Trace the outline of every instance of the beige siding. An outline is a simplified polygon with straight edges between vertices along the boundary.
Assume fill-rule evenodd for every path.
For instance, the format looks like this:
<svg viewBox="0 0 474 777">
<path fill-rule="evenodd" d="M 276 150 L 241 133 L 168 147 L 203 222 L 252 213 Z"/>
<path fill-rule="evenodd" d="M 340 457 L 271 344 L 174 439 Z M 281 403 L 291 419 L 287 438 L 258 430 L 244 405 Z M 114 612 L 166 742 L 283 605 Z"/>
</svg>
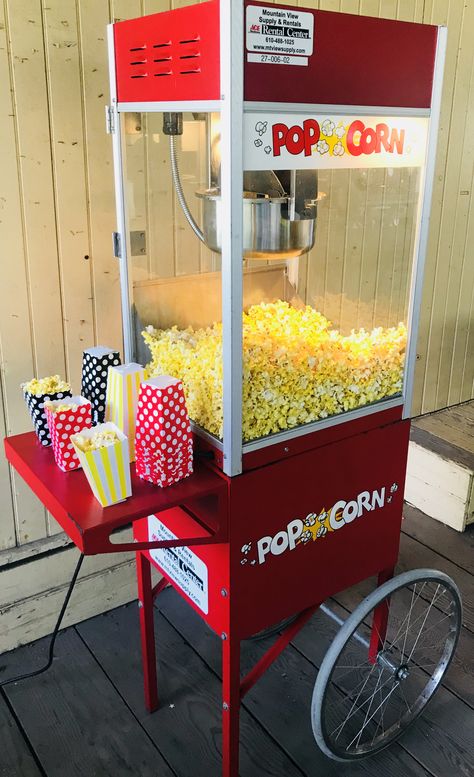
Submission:
<svg viewBox="0 0 474 777">
<path fill-rule="evenodd" d="M 82 349 L 95 342 L 116 347 L 121 343 L 118 268 L 111 254 L 111 233 L 115 225 L 110 137 L 105 134 L 104 107 L 107 101 L 108 79 L 105 26 L 108 21 L 190 4 L 179 0 L 5 0 L 0 5 L 0 99 L 2 139 L 0 146 L 0 241 L 4 266 L 0 291 L 1 429 L 14 434 L 31 428 L 18 385 L 34 374 L 65 373 L 78 390 Z M 474 0 L 306 0 L 295 5 L 449 25 L 449 43 L 432 220 L 419 343 L 414 413 L 425 412 L 472 398 L 474 377 L 474 224 L 471 195 L 474 157 L 473 60 Z M 308 295 L 320 301 L 338 278 L 334 293 L 344 290 L 348 299 L 369 298 L 378 289 L 388 301 L 387 321 L 400 309 L 404 291 L 404 264 L 414 225 L 405 217 L 403 230 L 391 232 L 381 217 L 378 224 L 365 225 L 362 237 L 350 257 L 358 272 L 349 272 L 342 244 L 329 278 L 327 267 L 330 241 L 346 241 L 340 223 L 320 218 L 318 262 L 327 268 L 320 274 L 312 260 L 302 263 Z M 145 189 L 153 195 L 136 203 L 136 229 L 147 224 L 148 254 L 142 258 L 144 278 L 159 247 L 164 251 L 163 275 L 173 275 L 213 266 L 211 256 L 195 241 L 170 193 L 169 161 L 164 144 L 137 142 L 135 173 L 147 177 Z M 44 538 L 58 529 L 26 487 L 0 463 L 0 550 Z M 389 278 L 376 263 L 370 268 L 368 285 L 360 286 L 372 245 L 379 245 L 392 258 Z M 390 182 L 391 192 L 403 203 L 411 181 L 397 172 Z M 365 184 L 368 203 L 372 194 L 371 181 L 385 186 L 384 171 L 374 170 Z M 356 175 L 347 173 L 348 206 Z M 351 325 L 352 311 L 341 308 L 341 318 Z"/>
</svg>

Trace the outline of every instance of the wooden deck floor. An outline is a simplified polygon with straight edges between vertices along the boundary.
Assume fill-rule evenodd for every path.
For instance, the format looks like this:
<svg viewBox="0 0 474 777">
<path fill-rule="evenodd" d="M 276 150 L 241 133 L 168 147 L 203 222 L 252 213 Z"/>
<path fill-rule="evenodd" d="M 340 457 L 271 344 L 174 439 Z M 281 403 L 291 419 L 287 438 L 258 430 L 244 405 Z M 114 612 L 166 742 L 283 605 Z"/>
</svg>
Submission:
<svg viewBox="0 0 474 777">
<path fill-rule="evenodd" d="M 169 588 L 157 600 L 156 628 L 162 708 L 153 715 L 146 714 L 143 703 L 136 604 L 128 605 L 63 631 L 58 640 L 56 659 L 49 673 L 0 690 L 0 777 L 124 777 L 219 777 L 220 771 L 220 641 Z M 244 700 L 241 721 L 241 777 L 399 777 L 474 777 L 474 526 L 462 535 L 407 508 L 401 544 L 400 568 L 432 567 L 446 571 L 458 582 L 464 597 L 464 627 L 457 654 L 444 684 L 422 718 L 395 745 L 378 756 L 348 767 L 326 759 L 315 745 L 311 731 L 309 707 L 316 672 L 329 636 L 324 615 L 316 615 Z M 43 640 L 0 657 L 0 679 L 35 668 L 44 661 L 48 640 Z M 339 605 L 350 609 L 368 589 L 369 581 L 338 596 Z M 243 656 L 243 672 L 266 647 L 265 643 L 246 643 Z"/>
</svg>

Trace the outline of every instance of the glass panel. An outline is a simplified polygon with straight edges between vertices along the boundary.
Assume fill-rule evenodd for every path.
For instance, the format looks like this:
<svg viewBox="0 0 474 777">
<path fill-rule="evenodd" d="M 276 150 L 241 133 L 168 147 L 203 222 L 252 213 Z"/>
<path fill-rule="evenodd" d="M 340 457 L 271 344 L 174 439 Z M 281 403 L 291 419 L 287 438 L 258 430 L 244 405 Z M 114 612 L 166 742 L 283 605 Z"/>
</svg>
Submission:
<svg viewBox="0 0 474 777">
<path fill-rule="evenodd" d="M 133 291 L 133 322 L 135 341 L 135 358 L 147 367 L 151 375 L 167 374 L 182 379 L 185 390 L 188 412 L 193 421 L 217 437 L 222 437 L 222 389 L 221 298 L 220 256 L 209 249 L 195 234 L 184 213 L 172 182 L 171 142 L 175 144 L 176 172 L 181 183 L 182 197 L 198 230 L 203 222 L 203 200 L 195 194 L 210 186 L 210 117 L 205 114 L 130 114 L 124 115 L 125 175 L 125 190 L 129 230 L 130 267 Z M 164 118 L 173 131 L 183 132 L 170 138 L 164 132 Z"/>
<path fill-rule="evenodd" d="M 293 182 L 286 171 L 275 171 L 290 202 L 281 205 L 281 221 L 288 219 L 288 208 L 296 211 L 294 224 L 283 226 L 289 230 L 299 223 L 300 233 L 292 232 L 294 240 L 288 251 L 301 249 L 301 255 L 283 261 L 269 262 L 253 277 L 247 268 L 247 281 L 251 289 L 251 304 L 244 305 L 243 334 L 244 345 L 243 416 L 243 438 L 248 441 L 339 414 L 401 394 L 407 334 L 406 323 L 420 179 L 420 167 L 397 167 L 295 171 Z M 304 240 L 315 242 L 308 254 L 304 250 Z M 272 285 L 261 281 L 267 272 L 272 278 Z M 255 305 L 257 285 L 260 297 Z"/>
</svg>

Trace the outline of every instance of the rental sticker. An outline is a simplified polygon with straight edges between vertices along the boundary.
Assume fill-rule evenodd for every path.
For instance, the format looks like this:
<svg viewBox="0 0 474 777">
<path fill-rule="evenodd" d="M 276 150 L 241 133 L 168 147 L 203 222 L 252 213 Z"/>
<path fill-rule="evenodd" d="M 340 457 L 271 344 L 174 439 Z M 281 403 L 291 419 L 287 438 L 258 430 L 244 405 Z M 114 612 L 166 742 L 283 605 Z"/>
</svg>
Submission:
<svg viewBox="0 0 474 777">
<path fill-rule="evenodd" d="M 248 61 L 256 61 L 271 64 L 308 64 L 307 57 L 313 54 L 314 22 L 314 17 L 312 13 L 299 11 L 295 9 L 286 9 L 255 6 L 248 6 L 246 10 L 246 45 L 248 52 Z"/>
</svg>

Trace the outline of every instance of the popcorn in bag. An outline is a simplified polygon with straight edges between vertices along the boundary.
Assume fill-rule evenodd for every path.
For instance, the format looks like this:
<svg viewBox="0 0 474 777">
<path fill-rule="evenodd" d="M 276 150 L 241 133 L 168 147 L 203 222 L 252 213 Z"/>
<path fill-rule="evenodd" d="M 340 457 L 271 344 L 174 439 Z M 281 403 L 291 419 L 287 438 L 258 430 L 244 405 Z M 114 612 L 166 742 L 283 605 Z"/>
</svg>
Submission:
<svg viewBox="0 0 474 777">
<path fill-rule="evenodd" d="M 80 468 L 81 465 L 71 441 L 71 435 L 79 432 L 85 428 L 90 428 L 92 423 L 92 416 L 91 403 L 82 396 L 74 396 L 67 400 L 61 399 L 45 402 L 45 412 L 49 429 L 55 460 L 59 468 L 65 472 Z"/>
<path fill-rule="evenodd" d="M 99 502 L 104 507 L 123 501 L 132 494 L 131 484 L 128 440 L 121 430 L 112 423 L 108 422 L 88 429 L 84 429 L 81 433 L 73 435 L 71 439 L 76 453 L 94 495 Z"/>
<path fill-rule="evenodd" d="M 51 439 L 47 419 L 44 408 L 45 402 L 52 402 L 66 398 L 71 397 L 71 393 L 69 384 L 61 379 L 59 375 L 55 375 L 39 379 L 34 378 L 26 383 L 22 384 L 22 388 L 24 396 L 34 427 L 35 432 L 40 442 L 43 446 L 47 446 L 51 445 Z"/>
</svg>

